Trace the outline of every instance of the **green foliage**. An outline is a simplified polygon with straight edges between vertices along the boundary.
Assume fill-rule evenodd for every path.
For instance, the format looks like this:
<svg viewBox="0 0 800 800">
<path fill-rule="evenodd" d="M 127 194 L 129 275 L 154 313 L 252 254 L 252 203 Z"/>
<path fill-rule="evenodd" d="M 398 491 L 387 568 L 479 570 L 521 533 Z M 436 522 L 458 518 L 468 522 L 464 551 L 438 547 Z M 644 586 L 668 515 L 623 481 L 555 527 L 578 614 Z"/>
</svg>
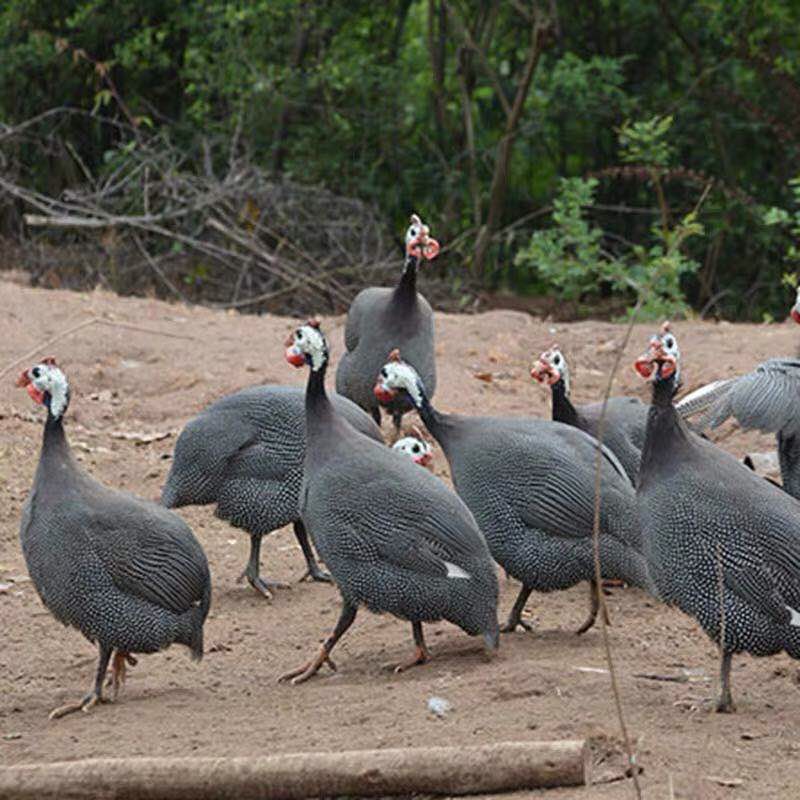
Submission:
<svg viewBox="0 0 800 800">
<path fill-rule="evenodd" d="M 780 227 L 786 230 L 791 238 L 784 255 L 785 260 L 800 267 L 800 176 L 790 180 L 788 184 L 794 207 L 792 211 L 772 206 L 763 213 L 764 225 Z M 797 283 L 796 277 L 784 274 L 783 283 L 796 289 Z"/>
<path fill-rule="evenodd" d="M 378 207 L 389 227 L 400 230 L 410 210 L 418 210 L 450 248 L 451 283 L 470 259 L 477 231 L 486 220 L 498 149 L 531 39 L 525 3 L 428 0 L 332 3 L 285 0 L 8 0 L 0 6 L 0 124 L 14 125 L 56 107 L 86 112 L 48 121 L 46 157 L 24 138 L 0 154 L 0 165 L 31 188 L 59 195 L 91 174 L 100 182 L 118 168 L 133 128 L 179 145 L 187 156 L 180 168 L 203 172 L 205 142 L 223 140 L 275 175 L 356 196 Z M 800 170 L 800 14 L 794 0 L 703 0 L 697 3 L 645 3 L 640 0 L 560 0 L 558 34 L 541 56 L 518 125 L 506 180 L 505 204 L 482 288 L 554 292 L 562 298 L 591 297 L 626 286 L 623 274 L 642 287 L 646 276 L 659 275 L 649 303 L 686 304 L 731 317 L 782 316 L 786 300 L 781 274 L 800 260 L 800 195 L 788 178 Z M 687 217 L 707 183 L 714 182 L 702 211 L 703 237 Z M 213 171 L 227 175 L 231 150 L 215 145 Z M 460 35 L 454 16 L 468 26 L 481 55 Z M 0 212 L 2 230 L 20 230 L 19 216 L 9 219 Z M 552 202 L 555 210 L 546 227 L 537 212 Z M 692 230 L 676 247 L 670 238 Z"/>
<path fill-rule="evenodd" d="M 667 138 L 674 120 L 672 116 L 655 116 L 649 119 L 631 122 L 627 121 L 623 124 L 619 131 L 620 156 L 623 161 L 629 163 L 638 163 L 650 166 L 663 168 L 668 166 L 673 153 L 673 146 Z"/>
<path fill-rule="evenodd" d="M 681 247 L 691 237 L 700 235 L 704 232 L 694 212 L 687 214 L 674 228 L 664 230 L 659 224 L 652 227 L 650 234 L 651 242 L 648 246 L 634 245 L 617 257 L 603 248 L 603 230 L 587 221 L 584 210 L 593 206 L 598 182 L 594 179 L 563 179 L 553 203 L 553 227 L 534 232 L 528 245 L 517 253 L 516 264 L 534 270 L 548 288 L 566 300 L 581 300 L 596 294 L 605 285 L 616 291 L 641 298 L 640 317 L 653 319 L 683 315 L 688 311 L 681 287 L 681 278 L 698 270 L 698 263 L 683 253 Z"/>
</svg>

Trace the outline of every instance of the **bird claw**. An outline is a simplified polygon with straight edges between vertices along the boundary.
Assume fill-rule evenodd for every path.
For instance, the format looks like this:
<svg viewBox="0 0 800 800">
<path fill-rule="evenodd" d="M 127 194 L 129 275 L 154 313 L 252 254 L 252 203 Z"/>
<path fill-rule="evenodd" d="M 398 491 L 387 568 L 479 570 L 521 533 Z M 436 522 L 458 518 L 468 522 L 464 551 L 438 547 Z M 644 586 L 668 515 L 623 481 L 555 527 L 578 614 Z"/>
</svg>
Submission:
<svg viewBox="0 0 800 800">
<path fill-rule="evenodd" d="M 290 681 L 292 685 L 297 685 L 308 680 L 318 672 L 323 663 L 327 663 L 330 669 L 335 672 L 337 668 L 335 664 L 326 653 L 322 650 L 317 656 L 300 667 L 289 671 L 280 675 L 277 679 L 279 683 Z"/>
<path fill-rule="evenodd" d="M 251 587 L 261 594 L 267 599 L 272 600 L 274 596 L 271 589 L 290 589 L 291 585 L 287 583 L 278 581 L 274 581 L 262 578 L 260 576 L 252 577 L 245 573 L 246 578 Z"/>
<path fill-rule="evenodd" d="M 333 578 L 329 573 L 317 567 L 314 569 L 308 569 L 298 581 L 298 583 L 307 582 L 305 581 L 312 582 L 333 583 Z"/>
<path fill-rule="evenodd" d="M 69 703 L 59 707 L 50 712 L 49 719 L 54 720 L 59 719 L 69 714 L 79 711 L 87 713 L 96 705 L 107 701 L 97 692 L 93 691 L 85 696 L 81 701 Z"/>
<path fill-rule="evenodd" d="M 512 633 L 516 631 L 517 627 L 521 627 L 525 632 L 532 633 L 534 630 L 534 625 L 521 618 L 514 620 L 510 620 L 499 628 L 500 633 Z"/>
</svg>

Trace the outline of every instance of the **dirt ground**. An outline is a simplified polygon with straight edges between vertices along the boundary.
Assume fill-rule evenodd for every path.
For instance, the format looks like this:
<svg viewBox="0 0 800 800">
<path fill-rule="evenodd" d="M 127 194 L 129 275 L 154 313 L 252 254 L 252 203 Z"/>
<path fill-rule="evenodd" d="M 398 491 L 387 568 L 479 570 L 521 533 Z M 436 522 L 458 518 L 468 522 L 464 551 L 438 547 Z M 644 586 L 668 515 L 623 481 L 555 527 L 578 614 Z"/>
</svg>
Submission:
<svg viewBox="0 0 800 800">
<path fill-rule="evenodd" d="M 209 506 L 181 510 L 206 548 L 216 592 L 206 630 L 207 658 L 196 666 L 182 647 L 139 660 L 118 703 L 50 723 L 48 710 L 87 691 L 93 675 L 95 651 L 77 632 L 59 626 L 42 606 L 26 574 L 18 539 L 19 515 L 39 456 L 41 413 L 12 381 L 31 358 L 0 378 L 0 585 L 0 727 L 0 763 L 9 764 L 106 756 L 271 754 L 295 751 L 590 737 L 595 747 L 597 784 L 591 789 L 541 792 L 549 798 L 631 798 L 629 782 L 617 780 L 623 765 L 621 741 L 599 628 L 575 637 L 586 610 L 586 588 L 532 597 L 526 612 L 537 621 L 535 632 L 504 636 L 498 657 L 488 663 L 479 643 L 446 623 L 429 627 L 433 662 L 398 676 L 385 667 L 409 655 L 409 625 L 365 612 L 337 648 L 338 669 L 299 687 L 276 684 L 276 675 L 304 660 L 331 627 L 339 609 L 334 587 L 296 582 L 305 566 L 290 529 L 266 538 L 261 560 L 268 575 L 294 583 L 269 602 L 236 581 L 248 555 L 248 537 L 215 518 Z M 306 374 L 285 364 L 282 343 L 293 322 L 287 319 L 228 314 L 140 299 L 30 289 L 0 281 L 0 369 L 59 332 L 93 316 L 187 338 L 95 325 L 47 347 L 69 373 L 73 394 L 66 426 L 79 458 L 99 480 L 156 500 L 166 475 L 176 434 L 190 417 L 222 395 L 256 382 L 303 383 Z M 797 665 L 787 657 L 735 659 L 732 682 L 739 709 L 732 717 L 712 714 L 706 701 L 716 692 L 716 651 L 692 620 L 634 590 L 614 590 L 608 599 L 613 624 L 610 633 L 627 722 L 638 749 L 647 798 L 796 798 L 800 792 L 800 690 Z M 438 316 L 439 408 L 469 413 L 549 415 L 549 397 L 527 375 L 533 356 L 556 339 L 572 359 L 573 394 L 578 401 L 598 399 L 624 328 L 608 323 L 549 324 L 512 311 L 495 311 L 476 316 Z M 686 387 L 747 370 L 766 357 L 796 353 L 799 330 L 791 323 L 763 326 L 684 322 L 674 326 L 683 352 Z M 653 328 L 639 325 L 627 350 L 614 392 L 644 396 L 646 389 L 630 367 Z M 723 434 L 724 445 L 736 453 L 773 446 L 768 437 Z M 323 320 L 335 355 L 341 351 L 343 318 Z M 441 720 L 426 710 L 431 696 L 448 699 L 453 709 Z M 501 614 L 506 615 L 518 586 L 501 578 Z M 685 676 L 692 680 L 676 683 L 637 677 L 642 674 Z M 444 457 L 437 451 L 436 472 L 447 478 Z M 491 373 L 491 381 L 476 379 L 475 373 Z M 167 439 L 136 441 L 168 432 Z"/>
</svg>

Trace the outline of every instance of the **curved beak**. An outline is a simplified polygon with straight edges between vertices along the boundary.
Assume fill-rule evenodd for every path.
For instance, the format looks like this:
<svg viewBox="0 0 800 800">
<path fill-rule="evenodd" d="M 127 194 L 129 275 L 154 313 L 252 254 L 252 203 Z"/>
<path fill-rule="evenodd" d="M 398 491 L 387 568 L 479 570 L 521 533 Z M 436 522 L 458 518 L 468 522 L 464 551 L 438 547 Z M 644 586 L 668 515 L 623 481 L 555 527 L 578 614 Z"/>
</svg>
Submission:
<svg viewBox="0 0 800 800">
<path fill-rule="evenodd" d="M 677 365 L 675 357 L 666 353 L 659 342 L 653 342 L 645 353 L 638 357 L 634 363 L 634 368 L 644 379 L 669 378 L 676 370 Z"/>
<path fill-rule="evenodd" d="M 399 391 L 397 390 L 386 386 L 382 379 L 379 378 L 376 382 L 373 391 L 375 397 L 381 405 L 389 405 L 396 397 Z"/>
<path fill-rule="evenodd" d="M 537 363 L 531 369 L 530 374 L 533 379 L 544 385 L 552 386 L 556 384 L 561 378 L 560 372 L 553 367 L 548 361 L 540 357 Z"/>
<path fill-rule="evenodd" d="M 433 453 L 429 451 L 429 452 L 424 453 L 419 456 L 415 458 L 416 463 L 422 466 L 426 467 L 430 465 L 433 459 Z"/>
<path fill-rule="evenodd" d="M 287 348 L 285 354 L 286 361 L 293 366 L 297 368 L 305 366 L 306 362 L 305 354 L 300 351 L 295 344 L 293 344 Z"/>
<path fill-rule="evenodd" d="M 421 232 L 413 239 L 408 244 L 406 249 L 407 255 L 427 260 L 432 260 L 437 257 L 440 251 L 440 246 L 439 242 L 428 235 L 428 230 L 427 226 L 423 226 Z"/>
<path fill-rule="evenodd" d="M 44 392 L 37 389 L 33 383 L 27 370 L 24 370 L 18 377 L 15 382 L 16 387 L 25 388 L 33 401 L 38 404 L 42 404 L 44 401 Z"/>
</svg>

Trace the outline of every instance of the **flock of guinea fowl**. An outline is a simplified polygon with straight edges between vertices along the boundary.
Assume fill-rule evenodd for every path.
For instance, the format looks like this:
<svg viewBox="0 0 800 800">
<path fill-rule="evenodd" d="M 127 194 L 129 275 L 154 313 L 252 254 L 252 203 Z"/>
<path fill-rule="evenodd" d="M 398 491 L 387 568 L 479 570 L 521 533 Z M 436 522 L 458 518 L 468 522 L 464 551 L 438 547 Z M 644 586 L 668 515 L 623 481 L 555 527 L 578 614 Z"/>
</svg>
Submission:
<svg viewBox="0 0 800 800">
<path fill-rule="evenodd" d="M 552 390 L 553 419 L 474 417 L 444 413 L 432 405 L 436 379 L 433 313 L 416 288 L 417 267 L 440 249 L 418 216 L 411 216 L 403 274 L 396 287 L 363 289 L 349 309 L 335 395 L 325 389 L 329 345 L 316 320 L 299 326 L 286 343 L 286 361 L 309 371 L 306 390 L 271 385 L 251 387 L 219 400 L 188 423 L 179 438 L 160 505 L 99 484 L 73 459 L 62 423 L 70 398 L 68 378 L 50 357 L 24 371 L 16 382 L 47 410 L 40 461 L 22 515 L 20 539 L 29 574 L 44 604 L 58 620 L 79 630 L 100 649 L 97 671 L 89 694 L 50 713 L 53 719 L 116 697 L 136 654 L 155 652 L 176 643 L 187 645 L 197 660 L 203 655 L 203 628 L 211 602 L 210 572 L 204 551 L 186 523 L 168 508 L 189 504 L 215 504 L 217 516 L 250 533 L 251 549 L 245 575 L 254 588 L 267 595 L 277 584 L 260 574 L 261 537 L 292 523 L 313 580 L 333 580 L 341 594 L 341 613 L 335 628 L 309 660 L 280 677 L 297 684 L 331 662 L 331 652 L 362 606 L 411 622 L 415 649 L 398 672 L 428 660 L 423 623 L 446 619 L 496 649 L 501 632 L 530 627 L 522 615 L 531 591 L 547 592 L 589 581 L 590 611 L 580 633 L 593 625 L 600 606 L 594 559 L 595 471 L 600 470 L 599 554 L 602 577 L 636 585 L 695 618 L 722 650 L 718 711 L 733 711 L 729 666 L 735 653 L 800 655 L 800 501 L 800 431 L 797 427 L 799 361 L 773 358 L 748 375 L 706 386 L 676 404 L 682 362 L 676 336 L 667 323 L 652 337 L 634 367 L 653 389 L 650 406 L 627 396 L 581 407 L 571 404 L 566 356 L 554 346 L 538 358 L 531 375 Z M 783 486 L 764 480 L 700 433 L 731 415 L 745 427 L 775 432 Z M 403 415 L 414 408 L 448 460 L 454 491 L 425 468 L 431 448 L 421 435 L 399 438 Z M 504 626 L 498 624 L 498 564 L 522 586 Z M 381 407 L 393 418 L 397 433 L 394 448 L 385 446 L 380 429 Z M 702 422 L 691 427 L 683 418 L 702 412 Z M 800 323 L 800 294 L 791 315 Z M 317 564 L 315 548 L 330 573 Z"/>
</svg>

